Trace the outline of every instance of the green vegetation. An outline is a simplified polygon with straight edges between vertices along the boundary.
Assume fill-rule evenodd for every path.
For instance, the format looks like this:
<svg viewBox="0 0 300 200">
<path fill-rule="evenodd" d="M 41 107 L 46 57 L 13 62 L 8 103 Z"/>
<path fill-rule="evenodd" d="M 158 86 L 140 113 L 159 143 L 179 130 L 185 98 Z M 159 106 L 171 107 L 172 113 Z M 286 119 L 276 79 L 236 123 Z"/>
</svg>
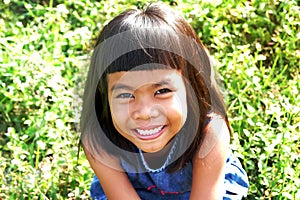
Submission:
<svg viewBox="0 0 300 200">
<path fill-rule="evenodd" d="M 122 0 L 117 3 L 110 1 L 75 0 L 65 1 L 61 0 L 27 1 L 5 0 L 0 2 L 0 153 L 0 199 L 89 199 L 89 187 L 93 174 L 81 150 L 78 157 L 78 120 L 85 73 L 91 53 L 93 42 L 99 31 L 110 19 L 125 9 L 142 6 L 145 1 Z M 300 155 L 300 68 L 300 8 L 298 0 L 260 0 L 196 1 L 165 1 L 181 12 L 197 31 L 199 36 L 214 58 L 223 83 L 233 132 L 232 146 L 248 173 L 251 185 L 247 199 L 300 199 Z"/>
</svg>

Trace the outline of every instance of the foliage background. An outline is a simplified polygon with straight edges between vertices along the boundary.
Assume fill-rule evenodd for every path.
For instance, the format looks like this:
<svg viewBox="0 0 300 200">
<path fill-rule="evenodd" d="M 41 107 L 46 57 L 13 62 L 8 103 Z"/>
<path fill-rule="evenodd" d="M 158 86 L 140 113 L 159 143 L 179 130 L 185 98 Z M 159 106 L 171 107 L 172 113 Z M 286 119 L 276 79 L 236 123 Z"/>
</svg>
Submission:
<svg viewBox="0 0 300 200">
<path fill-rule="evenodd" d="M 81 150 L 77 159 L 79 134 L 77 130 L 85 72 L 92 49 L 92 44 L 100 29 L 114 16 L 126 9 L 144 5 L 146 1 L 125 0 L 121 1 L 64 0 L 35 0 L 27 1 L 5 0 L 0 2 L 0 156 L 0 199 L 89 199 L 89 187 L 93 174 Z M 299 0 L 232 0 L 222 1 L 218 0 L 206 1 L 177 0 L 164 2 L 172 5 L 191 23 L 214 58 L 216 67 L 223 82 L 233 134 L 232 147 L 242 162 L 249 176 L 250 184 L 248 199 L 300 199 L 299 147 L 300 127 L 300 84 L 299 80 L 300 36 Z"/>
</svg>

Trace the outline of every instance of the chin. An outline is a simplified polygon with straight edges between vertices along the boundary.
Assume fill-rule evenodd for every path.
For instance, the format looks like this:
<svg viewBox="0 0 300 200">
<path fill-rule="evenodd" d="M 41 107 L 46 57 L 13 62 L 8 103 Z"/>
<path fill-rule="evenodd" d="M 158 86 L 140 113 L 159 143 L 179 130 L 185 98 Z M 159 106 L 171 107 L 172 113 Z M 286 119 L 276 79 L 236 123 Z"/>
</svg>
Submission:
<svg viewBox="0 0 300 200">
<path fill-rule="evenodd" d="M 153 153 L 158 152 L 164 148 L 162 147 L 156 147 L 158 148 L 148 147 L 150 148 L 138 147 L 144 152 L 149 153 Z"/>
</svg>

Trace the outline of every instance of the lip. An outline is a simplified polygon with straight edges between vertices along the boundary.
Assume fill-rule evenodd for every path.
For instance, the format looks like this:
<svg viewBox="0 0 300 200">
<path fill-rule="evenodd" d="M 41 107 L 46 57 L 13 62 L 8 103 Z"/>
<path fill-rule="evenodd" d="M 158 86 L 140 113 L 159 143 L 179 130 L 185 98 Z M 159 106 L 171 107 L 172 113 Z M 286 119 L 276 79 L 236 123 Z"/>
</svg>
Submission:
<svg viewBox="0 0 300 200">
<path fill-rule="evenodd" d="M 143 140 L 152 140 L 157 138 L 161 135 L 162 135 L 166 128 L 166 125 L 162 125 L 162 126 L 161 130 L 156 133 L 148 135 L 142 135 L 136 130 L 138 129 L 143 130 L 147 130 L 154 129 L 160 127 L 160 126 L 151 127 L 143 128 L 145 127 L 141 128 L 133 129 L 134 134 L 140 139 Z"/>
</svg>

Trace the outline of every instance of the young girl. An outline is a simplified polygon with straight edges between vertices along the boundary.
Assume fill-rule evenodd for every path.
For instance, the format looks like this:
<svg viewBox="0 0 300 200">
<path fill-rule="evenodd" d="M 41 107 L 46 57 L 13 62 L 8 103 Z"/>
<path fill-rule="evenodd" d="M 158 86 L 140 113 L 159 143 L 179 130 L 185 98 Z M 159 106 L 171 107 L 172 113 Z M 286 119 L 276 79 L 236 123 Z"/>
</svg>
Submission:
<svg viewBox="0 0 300 200">
<path fill-rule="evenodd" d="M 140 199 L 240 199 L 247 194 L 248 182 L 247 176 L 240 163 L 229 151 L 230 130 L 223 100 L 214 77 L 214 71 L 208 55 L 193 29 L 184 19 L 169 8 L 162 4 L 153 4 L 142 10 L 128 10 L 116 17 L 103 29 L 98 38 L 92 57 L 84 94 L 81 121 L 81 141 L 88 160 L 95 173 L 94 181 L 91 186 L 91 195 L 93 199 L 127 200 Z"/>
</svg>

